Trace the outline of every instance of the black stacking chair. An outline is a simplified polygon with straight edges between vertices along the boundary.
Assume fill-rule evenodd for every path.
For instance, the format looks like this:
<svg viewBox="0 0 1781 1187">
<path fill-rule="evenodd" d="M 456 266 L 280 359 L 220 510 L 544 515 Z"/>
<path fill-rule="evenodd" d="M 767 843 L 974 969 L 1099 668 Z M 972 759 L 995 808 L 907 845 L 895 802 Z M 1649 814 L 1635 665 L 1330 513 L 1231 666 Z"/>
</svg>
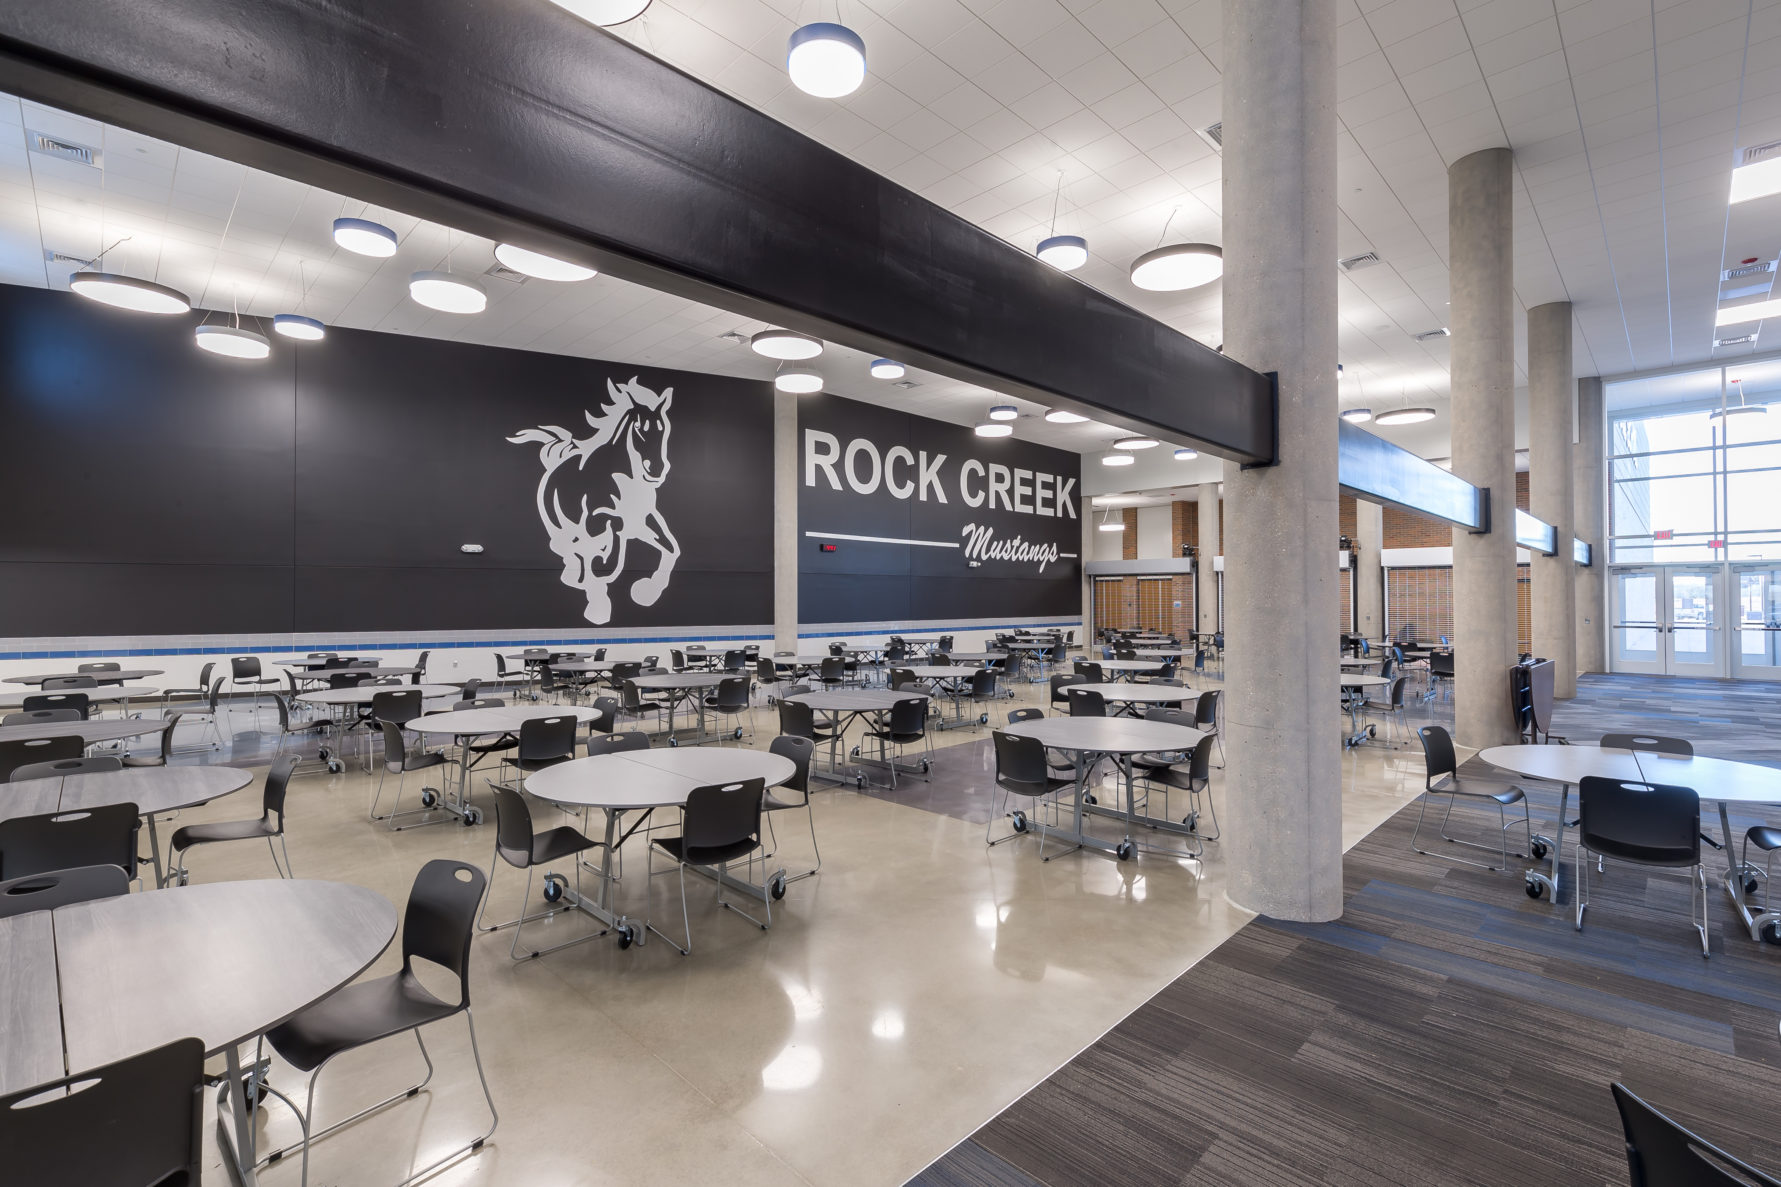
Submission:
<svg viewBox="0 0 1781 1187">
<path fill-rule="evenodd" d="M 431 651 L 423 650 L 417 656 L 413 666 L 417 670 L 410 674 L 410 683 L 416 685 L 424 684 L 426 680 L 426 671 Z"/>
<path fill-rule="evenodd" d="M 500 786 L 495 787 L 496 835 L 488 882 L 490 892 L 483 897 L 477 930 L 487 933 L 513 927 L 514 933 L 509 956 L 516 961 L 530 959 L 608 934 L 606 928 L 521 955 L 519 942 L 525 923 L 551 918 L 568 907 L 558 907 L 528 915 L 524 913 L 524 905 L 531 902 L 533 869 L 569 859 L 573 867 L 576 901 L 582 898 L 580 878 L 581 861 L 579 855 L 590 849 L 606 847 L 571 826 L 563 825 L 540 832 L 535 827 L 525 799 L 517 790 Z M 527 872 L 527 882 L 520 917 L 494 926 L 483 924 L 498 861 Z M 561 883 L 555 875 L 546 875 L 545 901 L 556 903 L 561 900 Z"/>
<path fill-rule="evenodd" d="M 992 847 L 1037 827 L 1041 836 L 1040 855 L 1042 861 L 1052 860 L 1045 853 L 1045 827 L 1037 818 L 1037 806 L 1058 792 L 1075 786 L 1075 778 L 1059 778 L 1052 774 L 1045 747 L 1038 740 L 997 730 L 992 734 L 995 753 L 997 786 L 1003 790 L 1001 812 L 993 812 L 986 824 L 986 844 Z M 1031 819 L 1025 810 L 1008 811 L 1009 798 L 1013 795 L 1028 796 L 1034 803 L 1034 815 Z M 1010 816 L 1014 830 L 1004 837 L 992 837 L 993 820 L 999 816 Z"/>
<path fill-rule="evenodd" d="M 748 657 L 746 652 L 740 649 L 732 649 L 726 651 L 723 658 L 723 670 L 727 672 L 734 672 L 738 673 L 746 671 Z"/>
<path fill-rule="evenodd" d="M 618 720 L 640 721 L 647 715 L 652 714 L 656 716 L 658 729 L 662 727 L 667 707 L 665 703 L 646 699 L 633 679 L 625 679 L 618 687 L 619 699 Z"/>
<path fill-rule="evenodd" d="M 147 755 L 127 755 L 122 757 L 122 765 L 128 768 L 165 767 L 174 753 L 173 742 L 178 723 L 189 714 L 203 716 L 204 710 L 176 710 L 166 714 L 167 727 L 160 734 L 160 745 L 158 753 Z"/>
<path fill-rule="evenodd" d="M 1405 713 L 1404 696 L 1409 677 L 1400 673 L 1391 679 L 1386 701 L 1366 700 L 1366 708 L 1374 713 L 1385 715 L 1387 727 L 1386 740 L 1389 744 L 1393 738 L 1392 724 L 1396 722 L 1400 743 L 1409 730 Z"/>
<path fill-rule="evenodd" d="M 1217 739 L 1220 761 L 1217 765 L 1221 770 L 1224 765 L 1224 753 L 1222 745 L 1222 727 L 1220 723 L 1223 689 L 1215 689 L 1202 692 L 1196 702 L 1194 724 L 1202 729 L 1211 730 Z"/>
<path fill-rule="evenodd" d="M 309 1145 L 388 1106 L 415 1096 L 430 1079 L 434 1068 L 419 1029 L 460 1014 L 465 1015 L 474 1060 L 492 1119 L 488 1131 L 410 1175 L 404 1184 L 425 1178 L 442 1166 L 482 1147 L 498 1126 L 498 1115 L 483 1071 L 471 1007 L 468 971 L 477 910 L 487 882 L 481 871 L 467 863 L 438 859 L 428 862 L 417 875 L 405 911 L 402 938 L 403 967 L 392 975 L 345 986 L 271 1030 L 265 1037 L 277 1053 L 299 1071 L 309 1073 L 306 1108 L 297 1114 L 307 1136 L 301 1144 L 271 1153 L 270 1162 L 301 1148 L 305 1180 Z M 326 1128 L 314 1130 L 314 1083 L 335 1056 L 405 1032 L 413 1032 L 429 1069 L 425 1080 Z M 441 966 L 457 979 L 458 999 L 455 1003 L 435 996 L 414 973 L 416 958 Z M 293 1100 L 265 1086 L 296 1112 Z"/>
<path fill-rule="evenodd" d="M 1049 750 L 1047 756 L 1049 769 L 1054 777 L 1068 777 L 1073 780 L 1076 774 L 1076 767 L 1073 759 L 1066 756 L 1053 757 Z M 1034 706 L 1010 710 L 1007 715 L 1007 722 L 1012 724 L 1045 718 L 1045 711 Z"/>
<path fill-rule="evenodd" d="M 286 741 L 292 738 L 319 737 L 333 730 L 336 723 L 330 718 L 322 717 L 309 720 L 293 719 L 292 708 L 283 697 L 273 694 L 272 699 L 278 712 L 278 736 L 274 753 L 275 759 L 283 754 Z"/>
<path fill-rule="evenodd" d="M 1692 757 L 1694 752 L 1691 743 L 1684 739 L 1654 735 L 1623 733 L 1609 733 L 1603 735 L 1599 743 L 1601 747 L 1685 757 Z"/>
<path fill-rule="evenodd" d="M 250 655 L 230 658 L 231 688 L 237 688 L 245 686 L 253 691 L 253 709 L 257 713 L 258 702 L 261 692 L 278 684 L 279 680 L 264 675 L 259 657 Z"/>
<path fill-rule="evenodd" d="M 61 724 L 86 720 L 86 715 L 79 709 L 70 707 L 50 709 L 37 709 L 26 711 L 17 711 L 0 716 L 0 726 L 39 725 Z"/>
<path fill-rule="evenodd" d="M 522 788 L 525 774 L 571 760 L 574 756 L 577 728 L 576 718 L 568 715 L 526 719 L 522 724 L 518 735 L 516 753 L 502 759 L 503 767 L 512 767 Z"/>
<path fill-rule="evenodd" d="M 770 658 L 756 658 L 755 663 L 755 685 L 765 693 L 767 703 L 771 705 L 777 702 L 771 690 L 783 680 L 774 661 Z"/>
<path fill-rule="evenodd" d="M 1521 787 L 1468 776 L 1462 780 L 1457 772 L 1458 763 L 1453 743 L 1447 730 L 1440 726 L 1425 726 L 1417 731 L 1425 754 L 1425 785 L 1417 824 L 1411 840 L 1412 851 L 1429 856 L 1442 856 L 1420 848 L 1420 832 L 1430 797 L 1440 795 L 1449 797 L 1439 834 L 1446 842 L 1496 854 L 1500 865 L 1457 857 L 1449 858 L 1460 863 L 1497 872 L 1508 870 L 1510 857 L 1541 856 L 1545 850 L 1535 848 L 1526 796 Z M 1449 836 L 1448 825 L 1452 811 L 1459 796 L 1495 804 L 1499 810 L 1499 846 L 1490 846 Z M 1518 822 L 1524 829 L 1525 851 L 1513 854 L 1507 849 L 1507 829 L 1514 826 L 1506 818 L 1506 807 L 1519 803 L 1523 809 L 1523 820 Z"/>
<path fill-rule="evenodd" d="M 1105 696 L 1095 689 L 1073 688 L 1069 690 L 1070 716 L 1099 717 L 1108 717 Z"/>
<path fill-rule="evenodd" d="M 78 664 L 75 671 L 79 674 L 92 674 L 98 684 L 113 685 L 123 685 L 122 679 L 107 675 L 122 670 L 121 663 L 113 661 L 104 661 Z"/>
<path fill-rule="evenodd" d="M 691 937 L 684 878 L 686 867 L 718 868 L 717 899 L 719 906 L 736 912 L 766 931 L 771 926 L 771 894 L 763 898 L 766 916 L 764 923 L 725 900 L 723 880 L 731 863 L 747 858 L 752 866 L 753 856 L 761 850 L 761 825 L 764 801 L 764 781 L 758 778 L 736 782 L 701 786 L 691 790 L 683 809 L 681 836 L 655 839 L 650 848 L 651 859 L 658 848 L 678 863 L 686 942 L 684 946 L 651 924 L 651 928 L 684 955 L 691 954 Z"/>
<path fill-rule="evenodd" d="M 82 692 L 52 692 L 25 696 L 21 703 L 21 709 L 28 711 L 66 709 L 78 710 L 80 720 L 90 719 L 92 703 L 88 695 Z"/>
<path fill-rule="evenodd" d="M 1049 678 L 1050 690 L 1050 703 L 1054 711 L 1060 706 L 1068 706 L 1070 700 L 1067 688 L 1071 685 L 1089 682 L 1086 677 L 1073 673 L 1068 674 L 1054 674 Z"/>
<path fill-rule="evenodd" d="M 122 803 L 66 812 L 14 817 L 0 822 L 0 878 L 7 881 L 71 868 L 113 864 L 134 878 L 137 863 L 138 809 L 134 803 Z"/>
<path fill-rule="evenodd" d="M 768 751 L 792 761 L 795 768 L 794 776 L 778 787 L 764 791 L 763 809 L 773 847 L 777 852 L 777 842 L 773 824 L 773 813 L 802 808 L 807 812 L 816 864 L 812 869 L 786 877 L 787 882 L 799 880 L 820 871 L 822 862 L 815 832 L 813 804 L 810 797 L 809 775 L 815 747 L 809 738 L 780 735 L 771 740 Z"/>
<path fill-rule="evenodd" d="M 188 688 L 164 688 L 159 695 L 165 709 L 174 698 L 185 700 L 203 700 L 209 695 L 215 663 L 209 661 L 203 665 L 197 686 Z"/>
<path fill-rule="evenodd" d="M 892 668 L 889 672 L 887 683 L 890 691 L 899 691 L 911 687 L 920 688 L 925 687 L 922 682 L 918 680 L 911 668 Z"/>
<path fill-rule="evenodd" d="M 170 883 L 182 886 L 187 884 L 185 852 L 200 845 L 240 840 L 265 839 L 279 875 L 284 878 L 294 878 L 285 840 L 285 799 L 291 775 L 300 760 L 293 754 L 275 759 L 269 767 L 264 780 L 261 817 L 246 820 L 188 825 L 177 830 L 171 838 L 168 866 Z M 282 852 L 283 864 L 278 863 Z"/>
<path fill-rule="evenodd" d="M 1197 839 L 1217 840 L 1219 832 L 1210 786 L 1211 752 L 1216 736 L 1206 733 L 1183 757 L 1162 754 L 1137 756 L 1133 761 L 1134 775 L 1150 784 L 1165 788 L 1165 799 L 1169 790 L 1183 790 L 1189 794 L 1189 812 L 1182 820 Z M 1194 726 L 1193 716 L 1181 710 L 1151 709 L 1145 713 L 1145 719 L 1187 726 Z M 1202 794 L 1212 823 L 1211 832 L 1201 832 L 1198 827 L 1202 814 L 1201 801 Z"/>
<path fill-rule="evenodd" d="M 651 749 L 650 737 L 642 731 L 627 731 L 590 735 L 587 744 L 588 757 Z"/>
<path fill-rule="evenodd" d="M 1077 660 L 1074 666 L 1074 671 L 1076 675 L 1082 678 L 1083 682 L 1092 683 L 1102 683 L 1106 682 L 1104 669 L 1100 663 L 1086 660 Z"/>
<path fill-rule="evenodd" d="M 1700 939 L 1703 958 L 1710 956 L 1706 882 L 1702 866 L 1698 794 L 1690 788 L 1586 776 L 1578 784 L 1579 814 L 1576 854 L 1576 927 L 1580 932 L 1588 905 L 1588 856 L 1592 853 L 1640 865 L 1691 869 L 1691 917 L 1698 901 L 1699 921 L 1694 924 Z"/>
<path fill-rule="evenodd" d="M 831 751 L 830 760 L 831 770 L 835 764 L 834 752 L 842 733 L 841 728 L 817 723 L 814 709 L 805 702 L 785 699 L 779 701 L 780 733 L 788 736 L 807 738 L 816 746 L 828 745 Z M 787 697 L 799 694 L 788 689 Z"/>
<path fill-rule="evenodd" d="M 998 671 L 993 668 L 985 668 L 972 673 L 969 698 L 973 705 L 979 707 L 979 724 L 987 724 L 989 717 L 987 706 L 998 697 Z"/>
<path fill-rule="evenodd" d="M 56 778 L 73 775 L 116 772 L 123 769 L 123 762 L 117 756 L 84 756 L 29 764 L 15 769 L 10 782 L 19 783 L 42 778 Z"/>
<path fill-rule="evenodd" d="M 1781 1179 L 1765 1174 L 1686 1129 L 1616 1082 L 1610 1088 L 1622 1121 L 1631 1187 L 1781 1187 Z"/>
<path fill-rule="evenodd" d="M 896 760 L 908 746 L 924 744 L 928 750 L 922 761 L 918 777 L 927 782 L 932 759 L 932 742 L 926 728 L 929 702 L 925 697 L 910 697 L 895 700 L 883 722 L 865 731 L 865 736 L 878 742 L 879 758 L 888 768 L 892 790 L 897 786 L 898 768 Z"/>
<path fill-rule="evenodd" d="M 825 689 L 839 687 L 847 683 L 845 660 L 838 656 L 831 656 L 821 659 L 819 667 L 819 678 Z"/>
<path fill-rule="evenodd" d="M 30 875 L 0 882 L 0 918 L 126 894 L 129 890 L 130 875 L 121 868 L 113 865 L 98 865 L 57 870 L 37 875 Z"/>
<path fill-rule="evenodd" d="M 715 713 L 720 719 L 727 718 L 737 723 L 734 727 L 733 736 L 738 740 L 745 736 L 742 718 L 750 713 L 750 697 L 749 680 L 746 675 L 727 676 L 718 683 L 714 694 L 704 697 L 702 703 L 705 710 Z M 745 734 L 752 737 L 752 717 Z"/>
<path fill-rule="evenodd" d="M 14 772 L 22 766 L 56 760 L 81 757 L 85 748 L 84 741 L 75 735 L 48 738 L 0 741 L 0 783 L 11 781 Z"/>
<path fill-rule="evenodd" d="M 439 789 L 423 789 L 421 808 L 404 810 L 400 806 L 408 772 L 438 767 L 443 768 L 450 760 L 445 750 L 409 752 L 400 727 L 396 722 L 384 721 L 378 725 L 383 740 L 384 760 L 369 817 L 373 822 L 386 822 L 390 831 L 401 831 L 414 825 L 399 825 L 395 822 L 404 816 L 428 814 L 438 804 Z M 391 811 L 381 816 L 378 811 L 385 782 L 390 774 L 396 774 L 399 780 Z M 460 704 L 460 708 L 487 707 Z"/>
<path fill-rule="evenodd" d="M 204 1049 L 200 1039 L 188 1037 L 99 1067 L 0 1096 L 0 1161 L 9 1183 L 34 1187 L 138 1187 L 198 1187 L 207 1151 L 202 1136 L 203 1115 Z"/>
<path fill-rule="evenodd" d="M 73 689 L 90 689 L 98 687 L 98 681 L 95 677 L 87 675 L 48 678 L 42 681 L 39 687 L 44 691 L 66 690 Z"/>
</svg>

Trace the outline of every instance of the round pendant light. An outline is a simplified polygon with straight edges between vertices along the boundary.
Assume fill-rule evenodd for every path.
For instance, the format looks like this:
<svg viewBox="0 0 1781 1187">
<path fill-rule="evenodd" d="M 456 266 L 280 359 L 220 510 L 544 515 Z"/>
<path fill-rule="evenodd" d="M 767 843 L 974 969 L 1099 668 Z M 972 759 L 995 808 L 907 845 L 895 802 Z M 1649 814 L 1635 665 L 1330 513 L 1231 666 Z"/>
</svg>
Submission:
<svg viewBox="0 0 1781 1187">
<path fill-rule="evenodd" d="M 268 339 L 261 334 L 234 326 L 212 325 L 200 325 L 194 330 L 196 346 L 208 352 L 236 359 L 259 360 L 267 358 L 271 352 Z"/>
<path fill-rule="evenodd" d="M 1013 431 L 1012 426 L 1005 423 L 987 422 L 976 425 L 974 429 L 975 434 L 981 437 L 1003 437 L 1010 436 Z"/>
<path fill-rule="evenodd" d="M 774 376 L 774 385 L 778 391 L 796 394 L 808 394 L 820 391 L 823 386 L 823 379 L 817 372 L 804 368 L 794 368 L 780 372 Z"/>
<path fill-rule="evenodd" d="M 864 41 L 855 33 L 841 24 L 818 22 L 798 28 L 788 41 L 787 70 L 792 82 L 802 91 L 820 98 L 838 98 L 856 91 L 863 82 L 866 70 Z"/>
<path fill-rule="evenodd" d="M 598 272 L 593 268 L 565 261 L 507 243 L 501 243 L 494 250 L 495 258 L 506 267 L 530 277 L 557 282 L 578 282 L 594 277 Z"/>
<path fill-rule="evenodd" d="M 1179 448 L 1174 451 L 1174 459 L 1178 461 L 1183 461 L 1194 460 L 1199 456 L 1198 451 L 1191 448 Z"/>
<path fill-rule="evenodd" d="M 1722 419 L 1739 414 L 1767 414 L 1767 405 L 1748 405 L 1744 400 L 1741 378 L 1729 380 L 1729 385 L 1737 386 L 1740 402 L 1737 406 L 1728 405 L 1728 385 L 1722 369 L 1722 399 L 1721 408 L 1709 412 L 1709 419 Z"/>
<path fill-rule="evenodd" d="M 167 286 L 118 274 L 90 271 L 80 271 L 72 274 L 69 281 L 71 290 L 84 297 L 111 306 L 132 311 L 168 315 L 189 312 L 192 306 L 185 295 Z"/>
<path fill-rule="evenodd" d="M 888 380 L 900 378 L 904 376 L 906 372 L 904 365 L 889 359 L 874 359 L 870 365 L 870 372 L 873 378 Z"/>
<path fill-rule="evenodd" d="M 480 286 L 461 277 L 445 271 L 428 270 L 416 272 L 411 276 L 410 291 L 412 298 L 420 304 L 439 311 L 457 314 L 481 313 L 487 306 L 487 294 Z"/>
<path fill-rule="evenodd" d="M 1162 246 L 1140 255 L 1131 266 L 1130 277 L 1133 285 L 1148 291 L 1180 291 L 1202 286 L 1222 276 L 1222 249 L 1214 245 L 1203 243 L 1176 243 Z"/>
<path fill-rule="evenodd" d="M 1370 408 L 1362 407 L 1346 409 L 1338 413 L 1341 419 L 1350 423 L 1359 424 L 1367 423 L 1373 419 L 1373 414 Z"/>
<path fill-rule="evenodd" d="M 1098 531 L 1110 533 L 1122 533 L 1124 529 L 1123 518 L 1118 521 L 1112 520 L 1109 514 L 1097 527 Z"/>
<path fill-rule="evenodd" d="M 338 218 L 333 222 L 332 235 L 337 245 L 346 250 L 369 257 L 386 258 L 394 255 L 398 245 L 398 238 L 395 232 L 382 224 L 359 218 Z"/>
<path fill-rule="evenodd" d="M 824 346 L 821 340 L 810 336 L 783 329 L 771 329 L 755 333 L 749 340 L 750 347 L 758 354 L 778 360 L 794 361 L 815 358 L 823 353 Z"/>
<path fill-rule="evenodd" d="M 1039 242 L 1035 254 L 1040 260 L 1061 271 L 1070 272 L 1082 267 L 1087 260 L 1086 241 L 1082 236 L 1068 235 L 1053 235 Z"/>
<path fill-rule="evenodd" d="M 1113 443 L 1113 448 L 1119 450 L 1134 451 L 1152 448 L 1159 444 L 1158 440 L 1151 437 L 1135 436 L 1118 440 Z"/>
<path fill-rule="evenodd" d="M 1127 466 L 1135 464 L 1135 458 L 1129 453 L 1106 454 L 1100 459 L 1103 466 Z"/>
<path fill-rule="evenodd" d="M 1427 407 L 1415 407 L 1389 410 L 1375 416 L 1375 422 L 1382 426 L 1406 425 L 1428 421 L 1436 416 L 1435 409 Z"/>
<path fill-rule="evenodd" d="M 277 314 L 273 320 L 273 329 L 280 335 L 300 341 L 312 341 L 322 339 L 325 335 L 325 324 L 316 319 L 298 314 Z"/>
<path fill-rule="evenodd" d="M 649 8 L 650 0 L 553 0 L 559 7 L 596 26 L 609 27 L 625 23 L 642 15 Z"/>
<path fill-rule="evenodd" d="M 1063 409 L 1051 409 L 1045 415 L 1045 420 L 1050 423 L 1059 424 L 1074 424 L 1086 422 L 1089 418 L 1071 411 Z"/>
<path fill-rule="evenodd" d="M 994 421 L 1011 421 L 1017 419 L 1019 415 L 1018 408 L 1014 406 L 997 406 L 991 408 L 988 414 L 990 419 Z"/>
</svg>

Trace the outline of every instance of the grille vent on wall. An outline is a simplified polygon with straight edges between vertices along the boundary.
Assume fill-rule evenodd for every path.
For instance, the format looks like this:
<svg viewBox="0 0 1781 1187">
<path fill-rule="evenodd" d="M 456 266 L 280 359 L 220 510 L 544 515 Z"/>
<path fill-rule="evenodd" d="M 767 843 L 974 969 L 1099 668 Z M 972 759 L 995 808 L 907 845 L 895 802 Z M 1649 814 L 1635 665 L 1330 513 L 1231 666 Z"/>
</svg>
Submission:
<svg viewBox="0 0 1781 1187">
<path fill-rule="evenodd" d="M 49 136 L 39 132 L 27 131 L 27 142 L 31 151 L 55 158 L 102 169 L 102 150 Z"/>
<path fill-rule="evenodd" d="M 1746 148 L 1741 151 L 1739 162 L 1740 166 L 1753 164 L 1781 154 L 1781 141 L 1776 141 Z"/>
<path fill-rule="evenodd" d="M 1202 136 L 1216 146 L 1222 148 L 1222 120 L 1207 127 L 1202 130 Z"/>
<path fill-rule="evenodd" d="M 88 267 L 95 263 L 93 259 L 80 257 L 46 248 L 43 253 L 45 262 L 50 263 L 63 263 L 72 264 L 82 267 Z"/>
<path fill-rule="evenodd" d="M 1364 253 L 1345 258 L 1338 261 L 1339 266 L 1347 273 L 1380 264 L 1381 260 L 1377 253 L 1369 251 Z"/>
</svg>

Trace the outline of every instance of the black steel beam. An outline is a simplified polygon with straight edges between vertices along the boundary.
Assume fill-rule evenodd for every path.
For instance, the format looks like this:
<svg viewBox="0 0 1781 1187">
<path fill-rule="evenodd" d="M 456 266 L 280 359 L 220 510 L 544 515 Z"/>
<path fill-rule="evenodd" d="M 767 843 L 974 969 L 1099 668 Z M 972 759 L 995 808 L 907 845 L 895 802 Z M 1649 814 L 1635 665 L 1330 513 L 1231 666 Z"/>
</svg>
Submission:
<svg viewBox="0 0 1781 1187">
<path fill-rule="evenodd" d="M 1557 554 L 1556 528 L 1517 508 L 1515 514 L 1515 537 L 1517 545 L 1550 557 Z"/>
<path fill-rule="evenodd" d="M 1490 523 L 1488 492 L 1396 445 L 1345 421 L 1338 426 L 1338 481 L 1344 491 L 1372 502 L 1392 504 L 1448 521 L 1471 531 L 1489 531 Z"/>
<path fill-rule="evenodd" d="M 593 263 L 612 275 L 1136 430 L 1157 431 L 1244 464 L 1273 460 L 1272 393 L 1265 378 L 928 202 L 862 166 L 542 0 L 10 0 L 0 7 L 0 89 L 485 236 Z"/>
</svg>

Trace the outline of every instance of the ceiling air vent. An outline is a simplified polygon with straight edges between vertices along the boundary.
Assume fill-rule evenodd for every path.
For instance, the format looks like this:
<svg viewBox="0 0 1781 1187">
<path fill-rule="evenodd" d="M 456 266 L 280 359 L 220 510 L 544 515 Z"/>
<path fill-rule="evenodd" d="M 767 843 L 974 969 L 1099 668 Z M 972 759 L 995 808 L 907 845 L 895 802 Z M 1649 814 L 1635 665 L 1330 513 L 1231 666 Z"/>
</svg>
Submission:
<svg viewBox="0 0 1781 1187">
<path fill-rule="evenodd" d="M 1213 144 L 1221 148 L 1223 144 L 1222 133 L 1222 120 L 1207 127 L 1202 130 L 1202 136 Z"/>
<path fill-rule="evenodd" d="M 1781 155 L 1781 140 L 1742 149 L 1739 155 L 1739 166 L 1749 165 Z"/>
<path fill-rule="evenodd" d="M 1722 271 L 1721 278 L 1721 283 L 1752 277 L 1772 274 L 1775 268 L 1775 260 L 1764 260 L 1753 264 L 1743 265 Z"/>
<path fill-rule="evenodd" d="M 1715 339 L 1715 348 L 1751 344 L 1755 342 L 1757 334 L 1751 333 L 1728 338 Z"/>
<path fill-rule="evenodd" d="M 34 152 L 92 167 L 102 167 L 102 150 L 49 136 L 39 132 L 27 131 L 28 147 Z"/>
<path fill-rule="evenodd" d="M 1371 251 L 1338 260 L 1339 267 L 1346 272 L 1350 272 L 1366 268 L 1381 263 L 1380 257 L 1375 252 Z"/>
<path fill-rule="evenodd" d="M 919 386 L 918 382 L 905 379 L 894 383 L 892 387 L 908 390 Z"/>
<path fill-rule="evenodd" d="M 1420 342 L 1424 342 L 1436 339 L 1445 338 L 1449 336 L 1449 330 L 1445 327 L 1437 329 L 1423 332 L 1413 335 L 1414 340 Z"/>
<path fill-rule="evenodd" d="M 523 284 L 529 279 L 526 275 L 497 262 L 486 269 L 483 275 L 500 279 L 516 284 Z"/>
<path fill-rule="evenodd" d="M 49 263 L 63 263 L 72 264 L 82 267 L 89 267 L 95 262 L 91 259 L 75 256 L 50 249 L 44 249 L 44 260 Z"/>
</svg>

